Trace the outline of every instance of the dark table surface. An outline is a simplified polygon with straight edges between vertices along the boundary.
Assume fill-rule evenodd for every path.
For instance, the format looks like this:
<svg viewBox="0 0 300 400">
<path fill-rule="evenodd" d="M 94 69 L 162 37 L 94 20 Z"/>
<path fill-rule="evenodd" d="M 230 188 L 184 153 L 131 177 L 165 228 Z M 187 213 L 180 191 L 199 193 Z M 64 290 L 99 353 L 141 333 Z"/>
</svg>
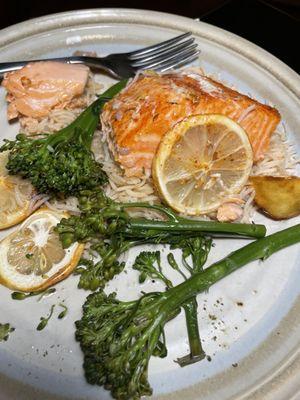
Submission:
<svg viewBox="0 0 300 400">
<path fill-rule="evenodd" d="M 199 18 L 204 21 L 230 31 L 247 39 L 267 50 L 289 65 L 293 69 L 300 73 L 299 41 L 300 33 L 299 23 L 300 15 L 300 0 L 193 0 L 177 1 L 171 0 L 144 2 L 133 0 L 106 0 L 50 0 L 52 2 L 36 0 L 10 0 L 5 2 L 4 12 L 0 13 L 0 29 L 13 24 L 32 18 L 52 13 L 70 10 L 87 8 L 116 7 L 143 8 L 183 15 L 193 18 Z"/>
</svg>

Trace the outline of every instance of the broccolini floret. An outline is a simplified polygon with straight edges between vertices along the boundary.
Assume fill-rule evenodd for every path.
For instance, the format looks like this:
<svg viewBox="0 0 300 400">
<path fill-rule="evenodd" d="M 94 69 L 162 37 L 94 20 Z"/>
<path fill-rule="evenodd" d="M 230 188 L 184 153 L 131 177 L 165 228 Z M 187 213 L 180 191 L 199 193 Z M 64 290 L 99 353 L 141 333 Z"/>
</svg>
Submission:
<svg viewBox="0 0 300 400">
<path fill-rule="evenodd" d="M 151 395 L 152 391 L 148 381 L 148 363 L 152 355 L 165 357 L 167 353 L 164 338 L 163 327 L 170 315 L 164 315 L 162 309 L 165 302 L 165 293 L 151 293 L 136 301 L 122 302 L 116 299 L 115 294 L 107 295 L 103 292 L 96 292 L 88 297 L 83 307 L 83 316 L 81 320 L 76 322 L 76 339 L 80 342 L 84 355 L 84 368 L 87 382 L 100 385 L 111 391 L 113 397 L 117 399 L 138 399 L 144 395 Z"/>
<path fill-rule="evenodd" d="M 161 264 L 160 255 L 160 251 L 150 252 L 152 251 L 142 251 L 137 257 L 133 265 L 133 269 L 140 272 L 139 277 L 139 282 L 144 283 L 147 278 L 161 281 L 165 284 L 168 289 L 173 286 L 172 282 L 166 277 L 162 271 Z"/>
</svg>

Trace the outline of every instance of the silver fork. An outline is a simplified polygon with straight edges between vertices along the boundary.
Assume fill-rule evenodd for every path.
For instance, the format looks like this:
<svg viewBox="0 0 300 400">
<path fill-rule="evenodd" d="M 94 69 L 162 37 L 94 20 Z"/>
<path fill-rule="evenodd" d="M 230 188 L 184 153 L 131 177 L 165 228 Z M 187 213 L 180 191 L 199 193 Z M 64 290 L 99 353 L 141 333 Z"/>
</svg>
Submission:
<svg viewBox="0 0 300 400">
<path fill-rule="evenodd" d="M 20 69 L 30 61 L 57 61 L 66 62 L 72 64 L 84 64 L 92 68 L 104 70 L 116 78 L 128 78 L 134 76 L 137 71 L 149 69 L 160 71 L 165 71 L 169 69 L 179 67 L 195 60 L 200 52 L 197 48 L 197 44 L 193 42 L 195 39 L 191 37 L 191 31 L 163 42 L 131 52 L 125 53 L 111 54 L 104 57 L 73 56 L 67 57 L 53 58 L 41 60 L 32 60 L 0 63 L 0 75 L 4 73 Z"/>
</svg>

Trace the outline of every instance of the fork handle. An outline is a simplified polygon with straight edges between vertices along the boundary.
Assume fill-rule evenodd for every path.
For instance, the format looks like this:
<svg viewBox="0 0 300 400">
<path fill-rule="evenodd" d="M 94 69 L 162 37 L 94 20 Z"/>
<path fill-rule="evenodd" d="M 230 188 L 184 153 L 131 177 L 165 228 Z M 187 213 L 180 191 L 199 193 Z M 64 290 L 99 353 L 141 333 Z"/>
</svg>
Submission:
<svg viewBox="0 0 300 400">
<path fill-rule="evenodd" d="M 102 69 L 110 72 L 109 64 L 108 66 L 105 57 L 101 58 L 90 57 L 84 56 L 71 56 L 69 57 L 61 57 L 55 58 L 41 59 L 22 61 L 8 62 L 0 63 L 0 76 L 7 72 L 18 70 L 30 62 L 51 61 L 65 62 L 72 64 L 85 64 L 92 68 Z"/>
</svg>

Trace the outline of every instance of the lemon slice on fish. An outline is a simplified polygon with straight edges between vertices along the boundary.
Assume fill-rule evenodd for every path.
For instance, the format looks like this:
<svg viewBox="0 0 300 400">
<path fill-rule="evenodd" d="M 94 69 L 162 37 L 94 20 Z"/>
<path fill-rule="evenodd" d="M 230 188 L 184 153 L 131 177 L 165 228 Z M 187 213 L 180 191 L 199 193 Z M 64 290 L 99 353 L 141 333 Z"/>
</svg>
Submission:
<svg viewBox="0 0 300 400">
<path fill-rule="evenodd" d="M 153 162 L 152 172 L 154 183 L 161 198 L 171 207 L 179 212 L 189 215 L 198 215 L 205 214 L 215 211 L 229 195 L 240 191 L 247 181 L 253 164 L 253 152 L 247 134 L 236 122 L 226 116 L 213 114 L 191 116 L 178 123 L 163 137 Z"/>
<path fill-rule="evenodd" d="M 81 256 L 84 246 L 83 244 L 75 243 L 71 245 L 68 249 L 64 249 L 54 228 L 63 217 L 68 218 L 67 213 L 53 211 L 43 207 L 33 214 L 17 229 L 0 242 L 0 283 L 12 289 L 28 292 L 42 290 L 60 281 L 68 276 L 75 268 Z"/>
<path fill-rule="evenodd" d="M 29 181 L 18 177 L 9 175 L 5 165 L 7 164 L 9 151 L 0 153 L 0 230 L 13 226 L 21 222 L 34 211 L 35 207 L 37 204 L 35 201 L 36 193 L 34 188 Z"/>
</svg>

